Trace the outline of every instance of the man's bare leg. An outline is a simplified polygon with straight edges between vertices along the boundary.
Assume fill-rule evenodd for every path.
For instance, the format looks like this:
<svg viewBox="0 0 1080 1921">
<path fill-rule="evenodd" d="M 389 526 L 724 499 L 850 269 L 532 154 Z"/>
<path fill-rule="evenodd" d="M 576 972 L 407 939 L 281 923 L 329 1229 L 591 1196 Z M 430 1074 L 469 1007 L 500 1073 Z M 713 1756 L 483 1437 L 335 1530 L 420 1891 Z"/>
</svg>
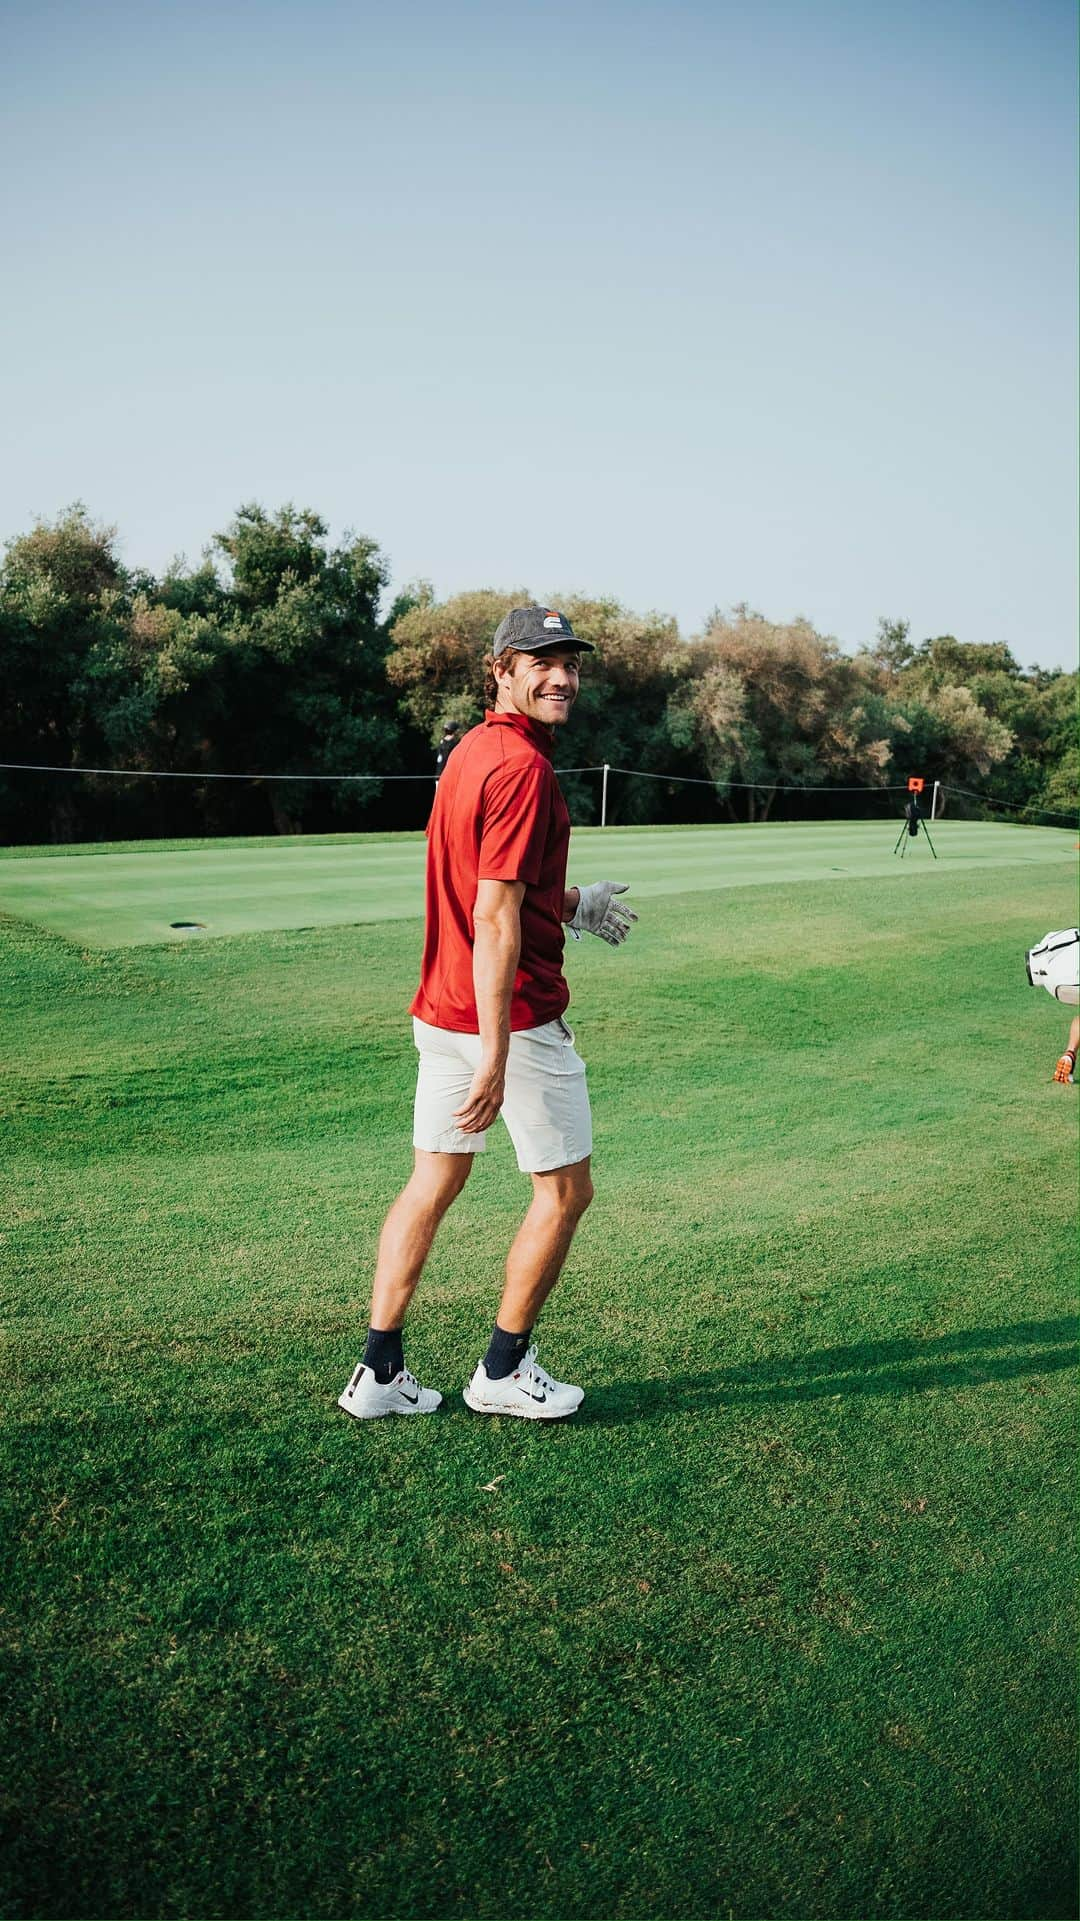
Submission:
<svg viewBox="0 0 1080 1921">
<path fill-rule="evenodd" d="M 472 1155 L 439 1154 L 416 1150 L 413 1174 L 388 1213 L 381 1232 L 368 1333 L 362 1362 L 358 1364 L 337 1403 L 346 1413 L 361 1419 L 387 1415 L 427 1414 L 436 1410 L 443 1399 L 440 1391 L 422 1386 L 405 1366 L 401 1328 L 412 1296 L 443 1215 L 464 1186 L 472 1167 Z"/>
<path fill-rule="evenodd" d="M 543 1174 L 532 1174 L 533 1199 L 507 1259 L 505 1284 L 497 1318 L 498 1326 L 508 1333 L 523 1333 L 532 1328 L 560 1273 L 579 1222 L 593 1197 L 589 1159 Z"/>
<path fill-rule="evenodd" d="M 400 1328 L 442 1218 L 467 1181 L 474 1158 L 472 1154 L 433 1153 L 417 1149 L 412 1176 L 389 1211 L 381 1231 L 372 1296 L 371 1327 L 386 1330 Z"/>
<path fill-rule="evenodd" d="M 464 1391 L 465 1404 L 480 1414 L 505 1414 L 533 1419 L 560 1419 L 575 1412 L 584 1397 L 582 1387 L 553 1379 L 528 1352 L 530 1331 L 560 1273 L 578 1223 L 593 1197 L 589 1159 L 533 1177 L 533 1200 L 508 1256 L 504 1291 L 489 1347 Z"/>
</svg>

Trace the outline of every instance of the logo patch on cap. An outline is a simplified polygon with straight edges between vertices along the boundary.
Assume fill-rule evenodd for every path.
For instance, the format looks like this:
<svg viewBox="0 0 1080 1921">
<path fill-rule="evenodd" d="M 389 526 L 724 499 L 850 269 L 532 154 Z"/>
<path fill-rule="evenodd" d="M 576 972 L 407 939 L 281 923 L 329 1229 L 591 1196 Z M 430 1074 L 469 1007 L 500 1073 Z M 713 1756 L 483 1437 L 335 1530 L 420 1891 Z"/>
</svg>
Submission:
<svg viewBox="0 0 1080 1921">
<path fill-rule="evenodd" d="M 547 630 L 555 630 L 562 631 L 564 623 L 561 613 L 549 611 L 544 614 L 543 627 Z"/>
</svg>

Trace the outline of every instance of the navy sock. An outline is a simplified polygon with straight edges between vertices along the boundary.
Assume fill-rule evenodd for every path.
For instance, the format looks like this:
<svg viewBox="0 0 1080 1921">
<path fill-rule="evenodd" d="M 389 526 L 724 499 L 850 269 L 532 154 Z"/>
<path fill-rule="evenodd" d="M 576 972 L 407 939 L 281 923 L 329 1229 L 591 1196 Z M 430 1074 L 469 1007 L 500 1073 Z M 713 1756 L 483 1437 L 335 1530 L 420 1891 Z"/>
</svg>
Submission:
<svg viewBox="0 0 1080 1921">
<path fill-rule="evenodd" d="M 507 1377 L 518 1367 L 528 1347 L 532 1328 L 522 1333 L 511 1333 L 503 1330 L 496 1321 L 488 1349 L 483 1362 L 489 1381 Z"/>
<path fill-rule="evenodd" d="M 363 1360 L 366 1366 L 370 1368 L 379 1384 L 386 1385 L 404 1368 L 402 1329 L 384 1330 L 369 1327 Z"/>
</svg>

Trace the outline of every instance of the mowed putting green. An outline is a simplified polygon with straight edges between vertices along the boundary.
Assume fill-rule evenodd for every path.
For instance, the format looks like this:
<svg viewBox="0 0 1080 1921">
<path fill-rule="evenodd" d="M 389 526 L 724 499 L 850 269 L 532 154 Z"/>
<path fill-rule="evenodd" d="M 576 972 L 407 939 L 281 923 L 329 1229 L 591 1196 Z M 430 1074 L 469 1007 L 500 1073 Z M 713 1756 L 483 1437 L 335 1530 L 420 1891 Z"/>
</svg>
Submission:
<svg viewBox="0 0 1080 1921">
<path fill-rule="evenodd" d="M 89 945 L 103 948 L 294 928 L 390 921 L 423 914 L 424 836 L 386 838 L 356 836 L 184 848 L 18 855 L 0 861 L 0 910 Z M 629 880 L 642 900 L 670 893 L 803 881 L 818 884 L 842 878 L 904 877 L 916 868 L 939 866 L 942 886 L 958 868 L 1053 864 L 1076 843 L 1064 830 L 984 823 L 938 822 L 933 828 L 936 864 L 923 833 L 894 854 L 897 832 L 887 820 L 870 823 L 840 823 L 576 830 L 571 865 L 586 878 L 603 874 Z"/>
<path fill-rule="evenodd" d="M 476 1417 L 459 1397 L 491 1326 L 504 1256 L 528 1192 L 500 1126 L 440 1233 L 408 1326 L 408 1361 L 446 1400 L 423 1420 L 351 1423 L 335 1401 L 360 1348 L 379 1224 L 407 1172 L 414 1063 L 408 1018 L 421 934 L 415 918 L 120 946 L 89 891 L 74 941 L 20 918 L 0 920 L 5 1388 L 0 1414 L 0 1765 L 5 1783 L 0 1912 L 15 1917 L 183 1916 L 576 1921 L 959 1921 L 1073 1916 L 1076 1884 L 1075 1283 L 1077 1089 L 1051 1081 L 1069 1015 L 1024 980 L 1024 948 L 1074 917 L 1072 836 L 944 825 L 935 867 L 923 843 L 892 865 L 888 828 L 752 829 L 752 870 L 732 881 L 739 833 L 579 836 L 582 873 L 633 880 L 643 918 L 618 954 L 589 939 L 567 952 L 573 1019 L 593 1091 L 596 1197 L 538 1329 L 541 1361 L 587 1389 L 580 1414 L 556 1428 Z M 222 910 L 250 855 L 268 879 L 295 850 L 232 847 L 208 862 Z M 352 843 L 333 886 L 354 905 L 382 848 Z M 309 920 L 312 869 L 296 864 L 276 912 Z M 115 857 L 73 856 L 50 864 L 106 876 Z M 831 874 L 860 857 L 880 863 L 875 877 Z M 794 877 L 769 882 L 759 869 L 772 851 Z M 167 910 L 212 915 L 200 890 Z M 420 843 L 405 848 L 417 914 Z"/>
</svg>

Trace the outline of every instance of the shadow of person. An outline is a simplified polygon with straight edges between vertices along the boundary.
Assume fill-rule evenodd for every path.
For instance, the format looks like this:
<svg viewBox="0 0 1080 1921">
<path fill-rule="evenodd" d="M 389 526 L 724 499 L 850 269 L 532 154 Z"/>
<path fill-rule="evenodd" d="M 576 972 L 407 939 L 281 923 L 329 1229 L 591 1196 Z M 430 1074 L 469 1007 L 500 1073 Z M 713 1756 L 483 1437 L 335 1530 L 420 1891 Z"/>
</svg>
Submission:
<svg viewBox="0 0 1080 1921">
<path fill-rule="evenodd" d="M 1053 1320 L 1022 1322 L 1006 1327 L 969 1329 L 930 1338 L 871 1340 L 738 1364 L 708 1372 L 611 1383 L 591 1389 L 577 1418 L 578 1424 L 620 1424 L 695 1408 L 770 1405 L 825 1399 L 916 1394 L 934 1389 L 966 1387 L 1057 1372 L 1076 1365 L 1077 1317 L 1068 1316 Z"/>
</svg>

